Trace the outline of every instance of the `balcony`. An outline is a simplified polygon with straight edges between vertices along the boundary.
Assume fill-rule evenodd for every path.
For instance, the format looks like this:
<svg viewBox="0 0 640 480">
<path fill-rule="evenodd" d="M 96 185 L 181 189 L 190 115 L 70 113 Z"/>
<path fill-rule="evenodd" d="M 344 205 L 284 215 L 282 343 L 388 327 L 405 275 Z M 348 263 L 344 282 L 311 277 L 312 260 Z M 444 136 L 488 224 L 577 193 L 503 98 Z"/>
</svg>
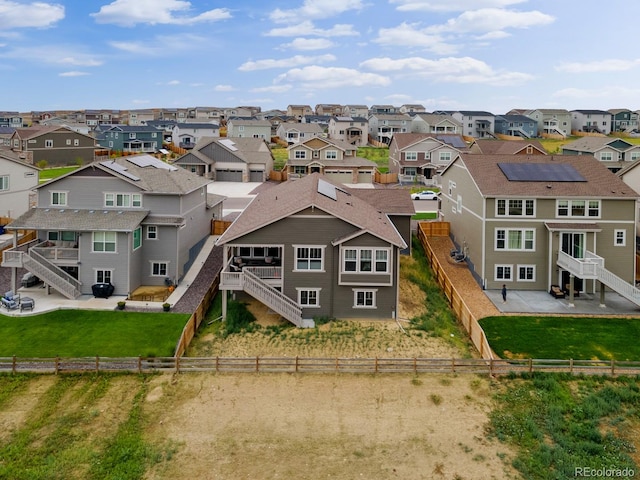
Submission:
<svg viewBox="0 0 640 480">
<path fill-rule="evenodd" d="M 560 251 L 558 253 L 557 265 L 582 279 L 598 279 L 598 268 L 604 268 L 604 258 L 586 250 L 584 258 L 576 258 L 564 252 Z"/>
</svg>

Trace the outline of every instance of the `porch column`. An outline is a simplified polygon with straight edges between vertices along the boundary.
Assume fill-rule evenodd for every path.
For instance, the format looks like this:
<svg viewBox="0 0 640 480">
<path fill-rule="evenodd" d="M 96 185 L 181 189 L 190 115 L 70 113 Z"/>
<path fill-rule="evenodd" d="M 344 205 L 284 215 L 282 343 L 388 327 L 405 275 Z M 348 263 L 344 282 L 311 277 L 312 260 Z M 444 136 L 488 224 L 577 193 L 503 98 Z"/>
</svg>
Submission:
<svg viewBox="0 0 640 480">
<path fill-rule="evenodd" d="M 600 306 L 601 308 L 605 308 L 606 307 L 605 302 L 605 290 L 606 286 L 600 281 L 598 281 L 598 282 L 600 286 Z"/>
<path fill-rule="evenodd" d="M 570 273 L 569 278 L 569 307 L 575 307 L 574 300 L 574 275 Z"/>
<path fill-rule="evenodd" d="M 12 291 L 17 293 L 18 286 L 17 281 L 17 267 L 12 267 L 11 270 L 11 289 Z M 16 249 L 18 245 L 18 230 L 14 230 L 13 233 L 13 248 Z"/>
<path fill-rule="evenodd" d="M 226 321 L 227 311 L 227 302 L 228 292 L 227 290 L 223 290 L 219 293 L 222 293 L 222 322 Z"/>
</svg>

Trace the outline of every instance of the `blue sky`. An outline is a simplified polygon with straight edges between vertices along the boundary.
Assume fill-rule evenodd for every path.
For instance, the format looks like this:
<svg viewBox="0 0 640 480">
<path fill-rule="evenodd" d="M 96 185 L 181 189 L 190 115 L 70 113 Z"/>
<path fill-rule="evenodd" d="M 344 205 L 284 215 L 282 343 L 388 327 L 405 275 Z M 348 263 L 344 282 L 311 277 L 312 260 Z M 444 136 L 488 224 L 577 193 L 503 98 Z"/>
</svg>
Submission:
<svg viewBox="0 0 640 480">
<path fill-rule="evenodd" d="M 35 110 L 109 108 L 120 109 L 166 107 L 259 105 L 264 110 L 295 104 L 422 104 L 429 110 L 486 110 L 498 115 L 513 108 L 640 109 L 640 46 L 637 23 L 640 14 L 640 1 L 611 0 L 607 2 L 555 0 L 249 0 L 224 1 L 190 0 L 0 0 L 0 77 L 4 86 L 0 110 Z"/>
</svg>

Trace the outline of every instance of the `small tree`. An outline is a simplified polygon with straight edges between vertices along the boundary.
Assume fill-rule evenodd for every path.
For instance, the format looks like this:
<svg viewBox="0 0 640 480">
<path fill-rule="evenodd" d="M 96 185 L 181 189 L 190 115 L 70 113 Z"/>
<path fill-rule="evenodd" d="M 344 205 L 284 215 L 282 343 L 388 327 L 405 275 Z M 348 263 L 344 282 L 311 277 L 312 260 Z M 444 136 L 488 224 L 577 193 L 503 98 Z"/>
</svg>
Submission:
<svg viewBox="0 0 640 480">
<path fill-rule="evenodd" d="M 37 167 L 41 169 L 45 169 L 48 165 L 48 164 L 47 160 L 44 159 L 40 159 L 36 164 Z"/>
<path fill-rule="evenodd" d="M 75 160 L 75 164 L 79 167 L 83 166 L 84 162 L 84 159 L 81 157 L 77 157 Z"/>
</svg>

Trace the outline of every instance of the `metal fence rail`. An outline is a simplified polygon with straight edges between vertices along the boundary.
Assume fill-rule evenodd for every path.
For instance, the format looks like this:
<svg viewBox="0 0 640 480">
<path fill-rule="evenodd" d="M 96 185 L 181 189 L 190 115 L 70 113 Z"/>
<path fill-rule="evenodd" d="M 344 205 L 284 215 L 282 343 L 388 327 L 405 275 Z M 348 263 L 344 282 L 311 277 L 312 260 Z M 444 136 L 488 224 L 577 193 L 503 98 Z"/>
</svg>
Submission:
<svg viewBox="0 0 640 480">
<path fill-rule="evenodd" d="M 233 373 L 359 373 L 367 374 L 392 373 L 416 374 L 427 373 L 439 373 L 443 374 L 458 373 L 496 375 L 542 372 L 612 376 L 625 375 L 629 376 L 640 375 L 640 361 L 563 360 L 557 359 L 520 359 L 506 360 L 502 359 L 456 358 L 339 358 L 283 357 L 129 357 L 116 358 L 96 356 L 80 358 L 34 358 L 0 357 L 0 373 L 34 373 L 55 374 L 69 372 L 85 373 L 98 372 L 150 373 L 159 372 L 179 373 L 200 372 Z"/>
</svg>

